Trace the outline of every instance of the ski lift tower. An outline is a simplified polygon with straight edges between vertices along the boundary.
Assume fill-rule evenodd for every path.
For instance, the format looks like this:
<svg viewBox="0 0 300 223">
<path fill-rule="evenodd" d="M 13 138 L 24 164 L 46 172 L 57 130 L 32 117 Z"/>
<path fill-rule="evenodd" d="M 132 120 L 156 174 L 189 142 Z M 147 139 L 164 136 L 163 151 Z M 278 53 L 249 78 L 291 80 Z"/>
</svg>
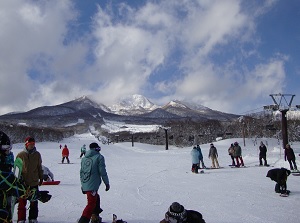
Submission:
<svg viewBox="0 0 300 223">
<path fill-rule="evenodd" d="M 283 146 L 283 150 L 285 147 L 287 143 L 288 145 L 288 141 L 287 122 L 287 113 L 290 109 L 292 105 L 293 98 L 296 96 L 292 94 L 284 94 L 278 93 L 280 94 L 270 94 L 271 97 L 274 103 L 274 105 L 272 105 L 264 106 L 264 109 L 267 110 L 280 111 L 281 113 L 282 134 Z M 288 102 L 287 98 L 291 98 L 290 99 Z"/>
</svg>

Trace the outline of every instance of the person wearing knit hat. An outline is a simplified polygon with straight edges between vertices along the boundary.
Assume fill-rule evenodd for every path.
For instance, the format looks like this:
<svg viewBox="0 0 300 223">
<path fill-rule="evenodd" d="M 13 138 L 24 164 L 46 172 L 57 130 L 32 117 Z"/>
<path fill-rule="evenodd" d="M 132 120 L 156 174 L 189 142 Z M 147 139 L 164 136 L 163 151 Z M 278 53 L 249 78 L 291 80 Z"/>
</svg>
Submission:
<svg viewBox="0 0 300 223">
<path fill-rule="evenodd" d="M 109 180 L 106 168 L 104 156 L 100 154 L 101 148 L 97 143 L 94 142 L 89 145 L 90 150 L 87 151 L 85 155 L 81 160 L 80 179 L 81 183 L 81 187 L 83 194 L 86 194 L 87 198 L 87 204 L 83 211 L 78 223 L 89 223 L 91 220 L 91 223 L 96 223 L 101 222 L 101 217 L 98 215 L 103 211 L 100 207 L 100 197 L 98 193 L 98 190 L 103 180 L 105 187 L 105 191 L 108 191 L 110 188 Z"/>
<path fill-rule="evenodd" d="M 165 218 L 159 223 L 205 223 L 204 219 L 202 218 L 202 214 L 196 211 L 192 210 L 186 210 L 182 205 L 177 202 L 173 202 L 166 213 L 165 214 Z"/>
<path fill-rule="evenodd" d="M 43 179 L 42 161 L 41 154 L 37 150 L 35 146 L 35 139 L 30 136 L 25 139 L 25 146 L 24 150 L 19 153 L 16 158 L 20 158 L 23 162 L 22 178 L 26 185 L 30 186 L 30 188 L 38 190 L 39 186 L 42 185 Z M 18 206 L 18 222 L 26 222 L 26 209 L 27 199 L 19 199 Z M 32 223 L 37 222 L 38 212 L 38 201 L 36 200 L 30 202 L 29 215 L 29 222 Z"/>
</svg>

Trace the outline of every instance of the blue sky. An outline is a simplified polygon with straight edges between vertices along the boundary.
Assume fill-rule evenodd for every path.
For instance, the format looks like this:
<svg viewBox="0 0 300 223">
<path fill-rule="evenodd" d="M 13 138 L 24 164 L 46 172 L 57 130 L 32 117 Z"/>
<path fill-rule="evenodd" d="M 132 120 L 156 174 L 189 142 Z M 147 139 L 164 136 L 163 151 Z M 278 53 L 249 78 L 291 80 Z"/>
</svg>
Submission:
<svg viewBox="0 0 300 223">
<path fill-rule="evenodd" d="M 1 75 L 0 90 L 1 114 L 14 111 L 25 111 L 39 106 L 59 104 L 86 95 L 99 102 L 109 105 L 125 95 L 142 94 L 158 105 L 162 105 L 174 99 L 191 101 L 216 110 L 238 114 L 244 114 L 255 109 L 259 111 L 265 105 L 272 104 L 271 93 L 295 94 L 293 105 L 300 104 L 300 24 L 300 0 L 259 0 L 255 1 L 241 0 L 129 0 L 125 1 L 93 0 L 86 1 L 80 0 L 15 0 L 11 1 L 0 1 L 0 71 Z"/>
</svg>

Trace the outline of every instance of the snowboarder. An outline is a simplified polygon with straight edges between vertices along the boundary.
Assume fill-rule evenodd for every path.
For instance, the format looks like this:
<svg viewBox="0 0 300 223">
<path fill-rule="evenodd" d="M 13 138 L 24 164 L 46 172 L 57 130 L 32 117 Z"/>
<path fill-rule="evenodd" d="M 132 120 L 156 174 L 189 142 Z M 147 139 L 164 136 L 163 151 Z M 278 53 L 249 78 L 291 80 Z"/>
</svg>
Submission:
<svg viewBox="0 0 300 223">
<path fill-rule="evenodd" d="M 289 190 L 288 192 L 287 187 L 286 181 L 287 183 L 287 177 L 290 175 L 291 171 L 286 169 L 287 168 L 275 168 L 270 170 L 269 170 L 266 176 L 267 178 L 268 176 L 271 180 L 276 182 L 275 188 L 275 192 L 287 195 L 289 194 Z"/>
<path fill-rule="evenodd" d="M 200 169 L 202 164 L 202 168 L 206 168 L 206 167 L 203 160 L 203 155 L 201 149 L 199 145 L 197 145 L 197 149 L 199 152 L 199 167 Z"/>
<path fill-rule="evenodd" d="M 212 162 L 212 168 L 219 168 L 218 157 L 218 153 L 216 148 L 212 142 L 210 145 L 210 148 L 208 158 L 211 158 Z"/>
<path fill-rule="evenodd" d="M 108 191 L 110 188 L 109 179 L 106 170 L 105 161 L 104 157 L 100 153 L 101 147 L 96 143 L 91 143 L 89 146 L 90 150 L 86 152 L 86 156 L 82 158 L 81 163 L 80 175 L 81 187 L 83 193 L 87 195 L 87 205 L 83 211 L 82 215 L 78 221 L 78 223 L 90 223 L 90 219 L 92 223 L 100 223 L 102 218 L 98 215 L 103 211 L 100 207 L 100 197 L 98 193 L 98 190 L 102 181 L 103 181 L 106 187 L 104 191 Z"/>
<path fill-rule="evenodd" d="M 259 165 L 261 166 L 263 165 L 262 160 L 263 158 L 264 162 L 264 166 L 268 166 L 266 158 L 267 148 L 263 142 L 261 141 L 259 148 Z"/>
<path fill-rule="evenodd" d="M 236 143 L 235 141 L 234 146 L 234 156 L 236 160 L 236 167 L 240 167 L 240 165 L 244 166 L 244 164 L 242 156 L 242 151 L 240 146 L 237 141 Z"/>
<path fill-rule="evenodd" d="M 50 181 L 54 181 L 54 175 L 50 170 L 49 168 L 43 165 L 42 164 L 43 176 L 43 180 L 48 182 Z"/>
<path fill-rule="evenodd" d="M 4 132 L 0 131 L 0 175 L 1 179 L 6 179 L 1 181 L 0 182 L 0 222 L 7 223 L 12 223 L 11 208 L 11 196 L 15 196 L 18 198 L 23 198 L 32 201 L 37 199 L 43 202 L 46 202 L 50 200 L 51 196 L 48 191 L 39 191 L 35 188 L 31 188 L 25 185 L 24 181 L 19 181 L 11 170 L 12 170 L 11 166 L 11 162 L 7 162 L 7 155 L 11 153 L 12 146 L 9 138 Z"/>
<path fill-rule="evenodd" d="M 198 151 L 196 146 L 195 145 L 191 151 L 192 165 L 191 171 L 194 173 L 198 173 L 199 166 L 198 166 L 199 164 L 199 160 L 200 162 L 199 158 L 200 154 L 199 153 L 199 149 Z"/>
<path fill-rule="evenodd" d="M 84 156 L 86 152 L 86 145 L 84 144 L 81 148 L 81 152 L 80 157 L 81 159 L 83 155 Z"/>
<path fill-rule="evenodd" d="M 22 174 L 22 178 L 26 185 L 30 186 L 31 189 L 35 188 L 36 190 L 40 189 L 38 187 L 42 185 L 43 179 L 42 161 L 41 154 L 37 150 L 35 146 L 35 139 L 29 136 L 25 140 L 25 149 L 18 154 L 16 158 L 20 158 L 23 162 Z M 26 222 L 26 209 L 27 199 L 19 199 L 18 210 L 18 222 Z M 36 200 L 30 202 L 29 215 L 29 223 L 33 223 L 37 222 L 38 212 L 38 201 Z"/>
<path fill-rule="evenodd" d="M 181 205 L 177 202 L 173 202 L 166 213 L 165 214 L 165 218 L 159 222 L 162 223 L 205 223 L 205 221 L 202 216 L 202 214 L 197 211 L 193 210 L 187 210 Z"/>
<path fill-rule="evenodd" d="M 67 146 L 66 144 L 62 150 L 62 162 L 63 164 L 65 159 L 66 159 L 68 164 L 70 163 L 69 158 L 69 150 Z"/>
<path fill-rule="evenodd" d="M 288 160 L 290 166 L 290 170 L 292 170 L 293 172 L 293 170 L 297 171 L 297 166 L 295 160 L 296 160 L 295 155 L 293 150 L 290 146 L 290 144 L 288 144 L 286 145 L 285 154 L 285 161 Z M 294 168 L 293 166 L 294 164 Z"/>
<path fill-rule="evenodd" d="M 228 154 L 231 156 L 232 162 L 231 166 L 235 166 L 234 150 L 234 145 L 232 143 L 228 150 Z"/>
</svg>

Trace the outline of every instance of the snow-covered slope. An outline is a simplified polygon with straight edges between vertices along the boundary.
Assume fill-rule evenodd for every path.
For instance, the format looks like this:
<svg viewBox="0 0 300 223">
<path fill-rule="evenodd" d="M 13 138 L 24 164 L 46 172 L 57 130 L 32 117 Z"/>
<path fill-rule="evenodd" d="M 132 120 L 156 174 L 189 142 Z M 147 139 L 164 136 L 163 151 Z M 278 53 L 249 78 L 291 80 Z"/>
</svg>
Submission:
<svg viewBox="0 0 300 223">
<path fill-rule="evenodd" d="M 204 174 L 191 174 L 191 147 L 179 148 L 171 146 L 166 151 L 164 145 L 158 146 L 136 143 L 118 143 L 107 145 L 98 144 L 102 147 L 101 152 L 104 156 L 110 181 L 111 189 L 106 192 L 103 183 L 98 191 L 101 197 L 102 218 L 106 222 L 112 222 L 112 214 L 114 213 L 129 223 L 157 223 L 162 220 L 171 203 L 175 201 L 180 203 L 187 209 L 193 209 L 201 212 L 206 222 L 219 223 L 280 223 L 284 222 L 295 223 L 299 222 L 299 210 L 300 190 L 299 185 L 300 177 L 288 176 L 287 186 L 291 193 L 287 198 L 281 197 L 274 192 L 275 182 L 266 177 L 267 171 L 272 168 L 281 167 L 289 167 L 288 162 L 284 161 L 282 152 L 276 139 L 246 139 L 246 146 L 243 146 L 243 139 L 230 139 L 214 142 L 219 154 L 219 164 L 225 168 L 212 170 L 205 170 Z M 38 221 L 48 223 L 66 223 L 75 222 L 80 216 L 86 204 L 86 195 L 82 194 L 79 176 L 80 164 L 80 147 L 84 144 L 88 145 L 96 140 L 91 134 L 86 134 L 64 139 L 59 142 L 37 142 L 36 145 L 43 158 L 43 164 L 50 168 L 54 175 L 55 180 L 62 180 L 59 186 L 41 186 L 39 190 L 47 190 L 53 195 L 51 200 L 47 203 L 39 203 L 39 214 Z M 245 164 L 249 168 L 232 168 L 227 165 L 232 162 L 227 152 L 228 146 L 236 140 L 240 143 Z M 258 163 L 258 145 L 253 143 L 258 143 L 262 140 L 268 146 L 267 160 L 273 167 L 255 167 Z M 70 161 L 75 164 L 59 164 L 61 157 L 60 145 L 66 144 L 70 150 Z M 211 162 L 208 158 L 209 144 L 201 145 L 205 166 L 210 166 Z M 15 157 L 23 148 L 23 143 L 12 146 Z M 300 151 L 300 142 L 295 142 L 292 146 L 297 156 Z M 13 218 L 15 223 L 17 219 L 17 209 Z M 296 163 L 300 166 L 299 158 Z"/>
</svg>

